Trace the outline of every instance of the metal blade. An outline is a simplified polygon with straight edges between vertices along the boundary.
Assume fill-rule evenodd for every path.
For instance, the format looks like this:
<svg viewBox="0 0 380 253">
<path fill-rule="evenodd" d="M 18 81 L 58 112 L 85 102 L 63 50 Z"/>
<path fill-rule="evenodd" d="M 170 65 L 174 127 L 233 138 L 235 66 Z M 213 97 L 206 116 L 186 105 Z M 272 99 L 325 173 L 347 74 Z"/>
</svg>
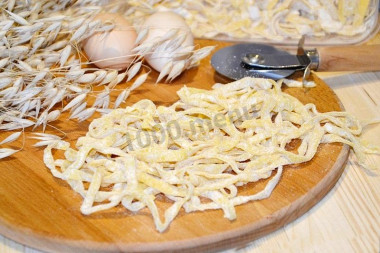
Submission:
<svg viewBox="0 0 380 253">
<path fill-rule="evenodd" d="M 248 54 L 270 55 L 282 57 L 282 56 L 287 57 L 292 55 L 287 52 L 278 50 L 272 46 L 260 44 L 239 44 L 223 48 L 215 53 L 212 57 L 211 64 L 218 73 L 222 75 L 230 78 L 236 80 L 249 76 L 254 77 L 269 78 L 277 80 L 288 76 L 294 73 L 296 69 L 267 69 L 254 67 L 247 65 L 249 64 L 244 63 L 243 58 Z"/>
<path fill-rule="evenodd" d="M 307 56 L 291 55 L 264 54 L 247 53 L 243 58 L 242 61 L 246 64 L 251 67 L 267 69 L 302 69 L 306 68 L 310 61 Z"/>
</svg>

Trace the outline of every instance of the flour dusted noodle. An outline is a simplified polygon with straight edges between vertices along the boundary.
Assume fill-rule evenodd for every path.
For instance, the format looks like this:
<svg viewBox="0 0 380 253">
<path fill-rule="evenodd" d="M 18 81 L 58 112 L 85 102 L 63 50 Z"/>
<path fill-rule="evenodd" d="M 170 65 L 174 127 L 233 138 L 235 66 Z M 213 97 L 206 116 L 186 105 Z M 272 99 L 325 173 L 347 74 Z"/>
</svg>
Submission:
<svg viewBox="0 0 380 253">
<path fill-rule="evenodd" d="M 364 164 L 364 152 L 378 152 L 378 149 L 370 149 L 361 144 L 358 136 L 361 132 L 361 127 L 358 121 L 345 112 L 335 112 L 319 113 L 313 104 L 304 105 L 295 98 L 281 91 L 281 82 L 265 79 L 245 78 L 225 85 L 215 85 L 212 90 L 206 90 L 184 87 L 178 91 L 179 101 L 168 107 L 161 106 L 157 107 L 149 100 L 142 100 L 124 109 L 116 109 L 92 122 L 86 135 L 78 139 L 75 149 L 70 148 L 69 143 L 59 140 L 48 146 L 44 152 L 44 162 L 54 176 L 67 181 L 71 187 L 84 198 L 80 211 L 86 215 L 120 205 L 135 212 L 147 207 L 152 214 L 156 228 L 160 232 L 164 231 L 182 208 L 187 212 L 222 209 L 225 217 L 231 220 L 236 218 L 235 206 L 259 199 L 268 198 L 280 179 L 284 165 L 297 164 L 312 160 L 320 143 L 341 142 L 352 146 L 359 159 L 360 164 Z M 248 183 L 270 178 L 264 190 L 252 195 L 239 195 L 239 187 Z M 165 195 L 172 205 L 165 211 L 162 221 L 156 202 L 159 194 Z M 288 151 L 285 146 L 295 139 L 299 139 L 301 143 L 296 151 Z M 65 159 L 54 159 L 52 149 L 64 150 Z"/>
<path fill-rule="evenodd" d="M 331 42 L 337 41 L 344 43 L 351 40 L 356 41 L 365 38 L 377 24 L 377 2 L 373 0 L 250 0 L 167 0 L 156 0 L 149 2 L 149 8 L 142 1 L 130 1 L 130 3 L 149 13 L 153 11 L 164 11 L 171 10 L 183 16 L 189 25 L 195 37 L 210 38 L 253 39 L 268 39 L 272 41 L 281 41 L 286 42 L 290 39 L 297 40 L 303 35 L 309 36 L 323 43 L 327 38 L 332 38 Z M 136 12 L 131 15 L 137 20 L 145 15 L 140 12 Z"/>
</svg>

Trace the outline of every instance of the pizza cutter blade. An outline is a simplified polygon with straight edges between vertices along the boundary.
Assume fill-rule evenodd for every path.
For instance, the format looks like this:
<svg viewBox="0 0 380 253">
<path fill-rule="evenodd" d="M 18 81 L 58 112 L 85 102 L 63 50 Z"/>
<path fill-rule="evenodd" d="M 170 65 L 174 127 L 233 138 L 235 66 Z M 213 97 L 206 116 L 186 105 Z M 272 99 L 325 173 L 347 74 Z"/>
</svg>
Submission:
<svg viewBox="0 0 380 253">
<path fill-rule="evenodd" d="M 325 47 L 306 49 L 303 48 L 305 36 L 301 36 L 298 46 L 297 54 L 293 55 L 285 51 L 279 50 L 272 46 L 268 45 L 251 43 L 249 44 L 238 44 L 220 49 L 212 56 L 211 63 L 214 68 L 218 73 L 231 79 L 240 79 L 248 76 L 253 77 L 270 78 L 276 80 L 287 77 L 298 70 L 303 70 L 303 82 L 307 79 L 311 70 L 320 71 L 380 71 L 380 57 L 374 57 L 380 54 L 380 45 L 364 45 Z"/>
<path fill-rule="evenodd" d="M 212 57 L 211 64 L 218 73 L 231 79 L 236 80 L 246 77 L 251 77 L 268 78 L 276 80 L 287 77 L 294 73 L 296 70 L 305 69 L 309 63 L 307 59 L 301 59 L 295 55 L 292 55 L 285 51 L 277 50 L 274 46 L 250 43 L 248 44 L 238 44 L 220 49 Z"/>
</svg>

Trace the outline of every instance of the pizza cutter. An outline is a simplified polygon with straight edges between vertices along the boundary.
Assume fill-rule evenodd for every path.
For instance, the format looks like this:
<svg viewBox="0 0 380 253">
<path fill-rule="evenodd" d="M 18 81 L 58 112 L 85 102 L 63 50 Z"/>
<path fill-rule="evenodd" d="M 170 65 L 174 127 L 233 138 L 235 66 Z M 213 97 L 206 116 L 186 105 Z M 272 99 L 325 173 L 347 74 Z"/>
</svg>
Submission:
<svg viewBox="0 0 380 253">
<path fill-rule="evenodd" d="M 212 56 L 211 63 L 216 72 L 231 79 L 236 80 L 249 76 L 253 77 L 268 78 L 276 80 L 287 77 L 297 71 L 304 71 L 303 81 L 309 76 L 310 70 L 323 71 L 373 71 L 380 70 L 380 45 L 339 46 L 333 47 L 325 47 L 310 49 L 303 49 L 305 37 L 302 37 L 298 46 L 297 54 L 291 54 L 286 51 L 278 49 L 271 45 L 250 43 L 237 44 L 220 49 Z"/>
</svg>

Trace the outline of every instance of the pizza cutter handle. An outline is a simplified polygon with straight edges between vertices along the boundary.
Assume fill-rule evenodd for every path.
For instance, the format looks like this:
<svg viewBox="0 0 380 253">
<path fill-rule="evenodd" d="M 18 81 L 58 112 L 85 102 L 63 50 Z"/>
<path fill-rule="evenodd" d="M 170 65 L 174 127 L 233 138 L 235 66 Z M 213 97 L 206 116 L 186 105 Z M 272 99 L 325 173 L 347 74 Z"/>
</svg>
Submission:
<svg viewBox="0 0 380 253">
<path fill-rule="evenodd" d="M 376 71 L 380 70 L 380 45 L 357 45 L 359 46 L 325 47 L 317 48 L 319 60 L 317 71 Z"/>
</svg>

